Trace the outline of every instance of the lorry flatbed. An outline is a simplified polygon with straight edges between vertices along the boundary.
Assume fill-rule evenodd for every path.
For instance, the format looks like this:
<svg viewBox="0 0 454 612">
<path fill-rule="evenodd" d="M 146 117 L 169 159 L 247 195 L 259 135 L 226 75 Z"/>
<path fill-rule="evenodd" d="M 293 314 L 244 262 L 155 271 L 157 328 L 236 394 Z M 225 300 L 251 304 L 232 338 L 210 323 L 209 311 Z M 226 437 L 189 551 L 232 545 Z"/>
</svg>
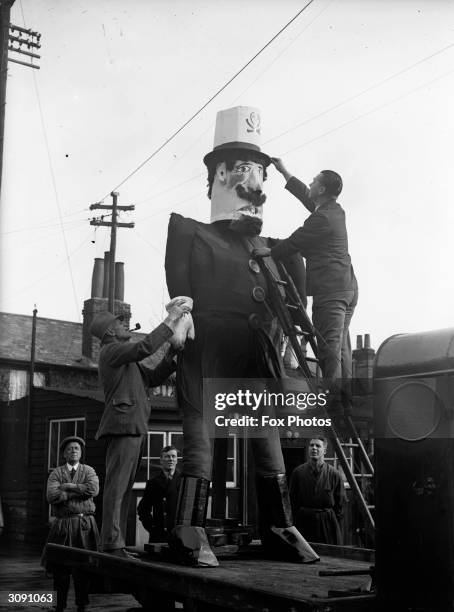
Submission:
<svg viewBox="0 0 454 612">
<path fill-rule="evenodd" d="M 243 555 L 227 555 L 220 559 L 220 566 L 216 568 L 197 568 L 178 565 L 164 560 L 156 560 L 143 554 L 136 559 L 126 559 L 110 555 L 57 545 L 49 543 L 47 550 L 49 560 L 81 568 L 91 573 L 104 576 L 116 591 L 133 593 L 146 609 L 158 612 L 165 609 L 174 609 L 174 601 L 182 602 L 185 610 L 198 611 L 224 611 L 233 610 L 253 612 L 316 612 L 358 611 L 371 612 L 374 608 L 375 595 L 371 593 L 358 592 L 366 587 L 370 577 L 366 575 L 346 575 L 320 576 L 319 572 L 360 571 L 367 573 L 371 564 L 367 560 L 349 559 L 344 556 L 322 556 L 321 562 L 313 564 L 301 564 L 258 558 L 255 553 Z M 338 594 L 331 597 L 329 591 L 333 591 Z"/>
</svg>

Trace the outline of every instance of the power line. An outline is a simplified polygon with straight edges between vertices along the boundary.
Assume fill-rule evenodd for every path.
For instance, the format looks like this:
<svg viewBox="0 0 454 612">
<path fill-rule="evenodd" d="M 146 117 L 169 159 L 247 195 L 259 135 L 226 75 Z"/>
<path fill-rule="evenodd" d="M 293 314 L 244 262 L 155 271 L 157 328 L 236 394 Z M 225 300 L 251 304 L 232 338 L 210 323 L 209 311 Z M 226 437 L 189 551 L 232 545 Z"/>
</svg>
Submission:
<svg viewBox="0 0 454 612">
<path fill-rule="evenodd" d="M 333 2 L 335 0 L 330 0 L 320 11 L 296 36 L 271 62 L 267 64 L 265 68 L 260 73 L 241 93 L 232 100 L 231 105 L 245 94 L 270 68 L 301 36 L 329 7 Z M 159 183 L 164 176 L 168 173 L 170 169 L 174 167 L 175 163 L 181 160 L 191 150 L 195 143 L 199 141 L 201 137 L 207 133 L 214 124 L 212 121 L 207 128 L 194 140 L 191 143 L 179 157 L 168 166 L 155 182 L 155 184 Z M 200 173 L 192 177 L 160 192 L 148 196 L 136 203 L 136 206 L 158 197 L 186 183 L 204 176 Z"/>
<path fill-rule="evenodd" d="M 295 147 L 284 152 L 283 155 L 286 155 L 306 146 L 336 131 L 361 119 L 397 102 L 422 89 L 454 73 L 454 69 L 453 69 L 435 78 L 425 82 L 417 87 L 389 101 L 377 106 L 372 109 L 353 118 L 343 123 L 338 126 L 327 131 Z"/>
<path fill-rule="evenodd" d="M 59 263 L 44 275 L 25 286 L 19 289 L 15 289 L 15 293 L 18 294 L 22 293 L 33 287 L 53 275 L 55 271 L 62 267 L 66 263 L 66 259 Z M 85 237 L 83 241 L 69 254 L 69 257 L 73 257 L 90 239 L 90 237 Z"/>
<path fill-rule="evenodd" d="M 337 109 L 363 95 L 379 87 L 405 73 L 437 56 L 451 48 L 454 47 L 454 42 L 423 58 L 374 84 L 346 98 L 334 105 L 317 114 L 310 117 L 302 122 L 264 142 L 265 145 L 270 143 L 291 132 Z M 307 29 L 330 5 L 326 5 L 322 10 L 297 36 L 260 74 L 234 101 L 244 94 L 269 68 Z M 202 172 L 162 191 L 146 197 L 137 204 L 140 204 L 156 198 L 181 186 L 187 183 L 202 177 Z M 180 158 L 180 160 L 193 145 L 191 144 L 185 152 Z M 199 136 L 194 143 L 201 137 Z M 164 174 L 168 172 L 169 167 Z M 163 177 L 161 176 L 157 182 Z M 202 135 L 207 131 L 205 130 Z"/>
<path fill-rule="evenodd" d="M 309 0 L 304 7 L 271 38 L 264 46 L 213 95 L 209 99 L 206 103 L 202 106 L 184 123 L 169 137 L 150 155 L 115 187 L 107 192 L 100 200 L 104 200 L 113 191 L 117 191 L 120 187 L 143 167 L 187 126 L 191 122 L 223 91 L 268 47 L 305 11 L 314 0 Z"/>
<path fill-rule="evenodd" d="M 345 99 L 323 111 L 309 118 L 276 136 L 266 141 L 264 144 L 268 144 L 304 125 L 319 118 L 332 111 L 337 109 L 363 95 L 373 90 L 416 67 L 451 48 L 454 47 L 454 42 L 425 57 L 393 74 L 355 94 Z"/>
<path fill-rule="evenodd" d="M 58 213 L 58 217 L 60 221 L 66 255 L 66 259 L 70 275 L 73 294 L 77 313 L 80 321 L 79 307 L 79 303 L 76 291 L 73 273 L 70 258 L 68 244 L 62 220 L 62 215 L 60 201 L 57 188 L 55 174 L 51 157 L 49 143 L 48 143 L 46 126 L 39 93 L 35 72 L 33 72 L 33 79 L 35 91 L 37 99 L 43 134 L 45 144 L 51 177 Z M 26 23 L 22 4 L 22 0 L 20 0 L 21 9 L 24 26 L 26 27 Z"/>
<path fill-rule="evenodd" d="M 34 231 L 42 229 L 51 229 L 57 227 L 61 228 L 63 224 L 66 228 L 75 227 L 75 224 L 85 224 L 86 219 L 82 220 L 78 220 L 68 221 L 67 223 L 61 224 L 63 223 L 58 223 L 50 225 L 42 225 L 34 226 L 12 230 L 4 232 L 0 232 L 0 235 L 3 236 L 30 231 Z"/>
</svg>

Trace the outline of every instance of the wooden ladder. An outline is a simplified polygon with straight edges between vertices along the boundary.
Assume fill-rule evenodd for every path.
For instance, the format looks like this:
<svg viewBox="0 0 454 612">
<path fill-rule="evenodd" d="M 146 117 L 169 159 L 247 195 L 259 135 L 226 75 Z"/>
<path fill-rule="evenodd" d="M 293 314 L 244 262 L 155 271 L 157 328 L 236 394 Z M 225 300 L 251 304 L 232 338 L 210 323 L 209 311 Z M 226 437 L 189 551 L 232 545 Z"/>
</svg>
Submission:
<svg viewBox="0 0 454 612">
<path fill-rule="evenodd" d="M 280 279 L 273 273 L 265 258 L 258 258 L 258 262 L 264 275 L 267 279 L 270 296 L 266 301 L 268 307 L 278 319 L 291 345 L 301 371 L 306 378 L 312 390 L 318 392 L 315 374 L 307 362 L 313 361 L 318 365 L 317 333 L 307 313 L 306 309 L 291 277 L 282 263 L 277 263 Z M 375 524 L 371 511 L 374 507 L 367 503 L 362 490 L 358 482 L 360 478 L 374 478 L 374 469 L 362 441 L 350 416 L 338 417 L 328 414 L 331 419 L 331 430 L 334 449 L 351 489 L 354 493 L 367 524 L 373 531 Z M 354 464 L 349 462 L 345 452 L 345 448 L 353 448 L 358 451 L 360 463 L 367 471 L 354 473 Z M 311 360 L 307 359 L 299 341 L 302 336 L 311 346 L 315 359 Z M 348 432 L 349 442 L 342 442 L 339 433 L 341 427 Z"/>
</svg>

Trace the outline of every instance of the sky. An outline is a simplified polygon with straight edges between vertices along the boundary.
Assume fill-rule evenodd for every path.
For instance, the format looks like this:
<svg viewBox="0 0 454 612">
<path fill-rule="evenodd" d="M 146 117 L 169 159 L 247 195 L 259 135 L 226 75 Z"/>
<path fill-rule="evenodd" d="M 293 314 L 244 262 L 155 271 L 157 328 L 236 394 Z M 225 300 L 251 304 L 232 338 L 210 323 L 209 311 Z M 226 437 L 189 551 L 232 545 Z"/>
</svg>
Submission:
<svg viewBox="0 0 454 612">
<path fill-rule="evenodd" d="M 291 172 L 307 183 L 322 169 L 335 169 L 345 180 L 339 202 L 346 211 L 350 250 L 361 296 L 351 325 L 351 335 L 370 333 L 373 348 L 393 334 L 454 327 L 453 239 L 454 211 L 450 186 L 453 163 L 454 35 L 454 3 L 449 0 L 314 0 L 263 52 L 160 151 L 127 180 L 123 181 L 164 143 L 304 7 L 308 0 L 216 0 L 16 0 L 11 13 L 11 23 L 41 32 L 40 71 L 9 62 L 0 222 L 0 311 L 31 314 L 36 303 L 38 316 L 80 321 L 84 300 L 90 297 L 92 262 L 109 248 L 109 228 L 92 228 L 90 203 L 111 203 L 110 192 L 117 187 L 120 204 L 135 204 L 136 211 L 122 214 L 120 221 L 135 221 L 135 229 L 118 229 L 117 260 L 125 262 L 125 300 L 132 304 L 132 319 L 146 331 L 163 319 L 167 293 L 163 269 L 168 217 L 171 211 L 208 222 L 211 205 L 206 195 L 206 172 L 201 158 L 212 149 L 216 111 L 238 105 L 257 106 L 262 112 L 262 151 L 282 158 Z M 284 190 L 284 179 L 271 167 L 265 185 L 264 236 L 285 238 L 308 216 L 300 203 Z"/>
</svg>

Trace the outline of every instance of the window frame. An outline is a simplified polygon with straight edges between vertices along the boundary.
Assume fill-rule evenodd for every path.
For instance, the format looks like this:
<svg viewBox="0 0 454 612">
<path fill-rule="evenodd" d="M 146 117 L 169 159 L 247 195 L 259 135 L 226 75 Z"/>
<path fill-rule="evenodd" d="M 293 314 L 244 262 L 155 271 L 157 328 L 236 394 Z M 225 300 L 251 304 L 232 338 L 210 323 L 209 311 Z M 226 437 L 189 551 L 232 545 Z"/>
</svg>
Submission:
<svg viewBox="0 0 454 612">
<path fill-rule="evenodd" d="M 57 467 L 58 467 L 58 458 L 60 453 L 59 449 L 61 442 L 61 437 L 60 433 L 61 429 L 60 424 L 64 422 L 83 422 L 84 426 L 84 435 L 80 436 L 84 438 L 86 427 L 86 416 L 80 417 L 51 418 L 50 418 L 48 422 L 48 427 L 49 437 L 48 442 L 47 463 L 47 467 L 48 473 Z M 50 465 L 51 458 L 52 438 L 52 426 L 54 423 L 58 423 L 57 448 L 57 465 L 53 466 Z M 75 433 L 70 435 L 77 435 L 77 425 L 74 428 Z"/>
</svg>

